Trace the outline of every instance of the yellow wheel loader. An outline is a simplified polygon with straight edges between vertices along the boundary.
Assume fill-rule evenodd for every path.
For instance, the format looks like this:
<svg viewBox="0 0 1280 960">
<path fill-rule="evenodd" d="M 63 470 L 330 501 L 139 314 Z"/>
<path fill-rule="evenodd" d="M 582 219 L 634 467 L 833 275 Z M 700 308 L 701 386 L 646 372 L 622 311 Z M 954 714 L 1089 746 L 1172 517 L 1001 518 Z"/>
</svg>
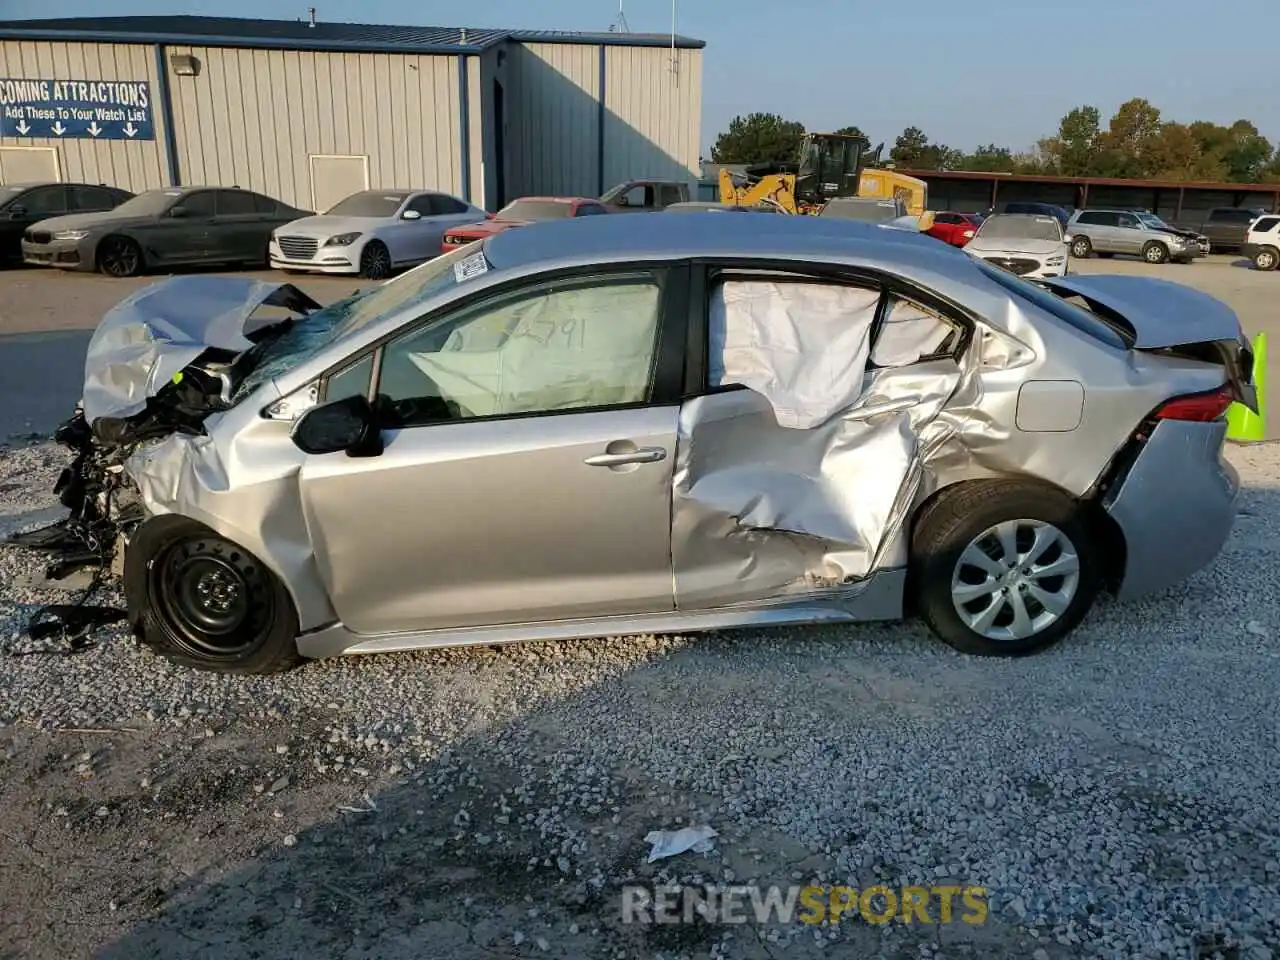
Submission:
<svg viewBox="0 0 1280 960">
<path fill-rule="evenodd" d="M 889 170 L 866 167 L 867 162 L 878 163 L 884 144 L 869 152 L 870 143 L 865 137 L 810 133 L 803 138 L 798 158 L 794 161 L 749 165 L 744 176 L 722 168 L 719 177 L 720 203 L 742 206 L 770 206 L 790 214 L 816 214 L 828 200 L 837 197 L 901 198 L 910 214 L 922 215 L 927 205 L 927 192 L 925 182 Z"/>
</svg>

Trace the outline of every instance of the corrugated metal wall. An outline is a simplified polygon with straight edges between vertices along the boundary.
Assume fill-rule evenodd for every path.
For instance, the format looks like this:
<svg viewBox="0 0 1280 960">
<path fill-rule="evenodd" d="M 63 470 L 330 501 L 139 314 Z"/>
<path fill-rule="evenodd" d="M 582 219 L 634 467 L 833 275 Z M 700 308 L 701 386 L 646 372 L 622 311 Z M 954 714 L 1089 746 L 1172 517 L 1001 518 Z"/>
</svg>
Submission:
<svg viewBox="0 0 1280 960">
<path fill-rule="evenodd" d="M 593 45 L 552 44 L 511 44 L 513 89 L 507 95 L 517 103 L 507 147 L 512 161 L 512 183 L 508 192 L 511 198 L 526 195 L 596 195 L 598 174 L 599 48 Z"/>
<path fill-rule="evenodd" d="M 664 48 L 607 47 L 605 94 L 605 187 L 634 178 L 656 177 L 693 182 L 700 177 L 700 148 L 702 72 L 702 51 L 682 48 L 674 51 L 676 70 L 672 70 L 672 50 Z"/>
<path fill-rule="evenodd" d="M 435 188 L 461 194 L 462 187 L 458 58 L 450 56 L 321 53 L 170 46 L 169 53 L 192 53 L 201 63 L 199 77 L 170 77 L 180 174 L 184 184 L 240 185 L 310 210 L 312 206 L 309 160 L 310 155 L 367 155 L 370 187 Z"/>
<path fill-rule="evenodd" d="M 156 140 L 146 141 L 39 138 L 0 138 L 0 147 L 46 146 L 58 149 L 62 176 L 65 181 L 111 184 L 136 192 L 166 184 L 163 117 L 159 105 L 158 79 L 156 75 L 154 46 L 132 45 L 0 41 L 0 77 L 71 80 L 118 80 L 149 81 Z"/>
</svg>

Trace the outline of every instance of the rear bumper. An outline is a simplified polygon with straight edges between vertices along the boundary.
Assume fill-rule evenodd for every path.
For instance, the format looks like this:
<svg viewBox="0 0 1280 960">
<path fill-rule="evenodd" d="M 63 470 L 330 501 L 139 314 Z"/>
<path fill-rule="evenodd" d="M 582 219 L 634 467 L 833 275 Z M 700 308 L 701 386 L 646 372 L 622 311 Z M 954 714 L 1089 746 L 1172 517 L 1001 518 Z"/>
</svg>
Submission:
<svg viewBox="0 0 1280 960">
<path fill-rule="evenodd" d="M 1102 504 L 1123 533 L 1126 547 L 1125 567 L 1117 598 L 1132 599 L 1176 584 L 1213 562 L 1233 529 L 1240 481 L 1234 468 L 1221 457 L 1227 427 L 1225 421 L 1202 423 L 1164 420 L 1160 421 L 1121 481 L 1109 491 Z"/>
</svg>

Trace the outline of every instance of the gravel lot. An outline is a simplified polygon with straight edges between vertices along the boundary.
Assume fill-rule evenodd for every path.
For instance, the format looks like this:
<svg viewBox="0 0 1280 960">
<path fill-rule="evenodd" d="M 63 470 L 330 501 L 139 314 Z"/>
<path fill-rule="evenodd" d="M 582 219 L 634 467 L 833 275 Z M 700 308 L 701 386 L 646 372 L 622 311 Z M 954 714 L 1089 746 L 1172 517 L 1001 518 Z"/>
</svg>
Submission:
<svg viewBox="0 0 1280 960">
<path fill-rule="evenodd" d="M 1247 486 L 1235 532 L 1218 564 L 1168 594 L 1126 606 L 1103 601 L 1073 639 L 1042 655 L 1015 662 L 972 660 L 948 651 L 916 624 L 542 644 L 320 662 L 279 678 L 225 678 L 175 669 L 111 630 L 80 654 L 0 657 L 0 957 L 493 957 L 1189 957 L 1195 939 L 1220 937 L 1225 956 L 1253 960 L 1280 955 L 1280 733 L 1275 713 L 1280 679 L 1280 444 L 1230 449 Z M 838 928 L 621 924 L 622 883 L 650 882 L 976 884 L 988 887 L 992 915 L 986 925 L 867 924 L 848 917 Z M 64 452 L 47 443 L 15 440 L 0 448 L 0 534 L 44 519 Z M 42 582 L 31 558 L 0 547 L 0 639 L 11 653 L 32 650 L 21 629 L 35 606 L 68 595 Z M 1170 269 L 1169 274 L 1227 297 L 1256 330 L 1274 278 L 1222 262 Z M 713 851 L 645 865 L 648 831 L 708 822 L 721 834 Z M 75 277 L 80 313 L 56 313 L 75 331 L 96 323 L 104 280 Z M 22 323 L 3 291 L 26 270 L 0 274 L 0 335 Z M 1150 269 L 1110 260 L 1106 270 Z"/>
</svg>

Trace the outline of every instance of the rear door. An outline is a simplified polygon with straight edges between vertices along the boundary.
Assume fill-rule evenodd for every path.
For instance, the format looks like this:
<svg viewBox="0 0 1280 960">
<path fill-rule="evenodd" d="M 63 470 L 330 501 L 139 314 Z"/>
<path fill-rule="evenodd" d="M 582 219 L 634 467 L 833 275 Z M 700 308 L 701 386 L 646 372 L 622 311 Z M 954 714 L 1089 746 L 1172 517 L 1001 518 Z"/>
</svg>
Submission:
<svg viewBox="0 0 1280 960">
<path fill-rule="evenodd" d="M 266 217 L 258 210 L 252 192 L 232 189 L 215 190 L 215 215 L 211 223 L 209 259 L 231 262 L 261 262 L 266 258 L 271 226 Z"/>
<path fill-rule="evenodd" d="M 687 311 L 687 268 L 627 267 L 605 272 L 522 279 L 501 292 L 487 291 L 414 324 L 379 348 L 376 391 L 389 418 L 381 456 L 356 459 L 340 454 L 307 457 L 301 470 L 300 491 L 318 566 L 339 619 L 357 634 L 571 620 L 584 617 L 671 612 L 674 608 L 670 547 L 670 517 Z"/>
<path fill-rule="evenodd" d="M 100 212 L 113 209 L 119 202 L 113 192 L 107 188 L 90 185 L 74 184 L 68 186 L 69 201 L 68 206 L 69 212 L 75 213 L 92 212 Z"/>
</svg>

